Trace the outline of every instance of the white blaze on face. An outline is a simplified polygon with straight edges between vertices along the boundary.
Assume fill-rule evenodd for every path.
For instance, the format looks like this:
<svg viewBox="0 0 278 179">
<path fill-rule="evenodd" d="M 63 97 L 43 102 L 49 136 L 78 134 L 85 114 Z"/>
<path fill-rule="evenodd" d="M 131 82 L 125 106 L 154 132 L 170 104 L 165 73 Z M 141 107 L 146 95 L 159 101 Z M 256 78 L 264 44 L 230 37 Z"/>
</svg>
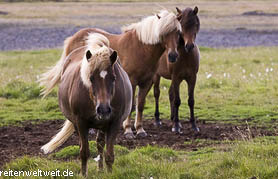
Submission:
<svg viewBox="0 0 278 179">
<path fill-rule="evenodd" d="M 100 73 L 100 77 L 104 79 L 107 74 L 107 71 L 101 71 Z"/>
</svg>

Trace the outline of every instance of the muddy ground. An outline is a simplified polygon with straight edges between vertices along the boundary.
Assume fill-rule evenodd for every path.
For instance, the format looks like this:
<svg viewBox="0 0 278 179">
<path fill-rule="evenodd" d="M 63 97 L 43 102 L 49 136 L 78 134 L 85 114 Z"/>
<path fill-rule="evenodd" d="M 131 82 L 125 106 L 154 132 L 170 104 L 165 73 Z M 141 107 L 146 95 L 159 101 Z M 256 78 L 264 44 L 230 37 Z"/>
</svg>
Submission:
<svg viewBox="0 0 278 179">
<path fill-rule="evenodd" d="M 142 146 L 153 145 L 168 147 L 179 150 L 197 150 L 200 146 L 197 142 L 193 142 L 197 139 L 204 139 L 217 141 L 232 140 L 244 140 L 259 136 L 268 136 L 277 135 L 276 131 L 268 131 L 266 128 L 250 127 L 246 125 L 237 126 L 229 124 L 217 123 L 208 123 L 205 121 L 199 122 L 200 132 L 198 133 L 193 132 L 189 123 L 185 121 L 181 121 L 183 126 L 183 134 L 175 134 L 171 132 L 171 124 L 169 120 L 163 120 L 163 126 L 160 128 L 156 128 L 151 120 L 146 120 L 144 124 L 145 128 L 149 135 L 145 138 L 130 140 L 126 140 L 123 135 L 123 131 L 121 130 L 116 143 L 131 149 Z M 33 124 L 30 122 L 23 123 L 21 127 L 12 126 L 0 127 L 0 169 L 7 162 L 11 160 L 24 155 L 39 156 L 44 156 L 40 151 L 40 147 L 49 141 L 52 136 L 56 134 L 59 128 L 63 124 L 63 120 L 56 120 L 54 121 L 47 121 L 37 124 Z M 66 143 L 61 146 L 58 150 L 66 146 L 73 145 L 78 145 L 78 138 L 75 132 Z M 90 135 L 90 140 L 95 140 L 95 135 Z M 204 143 L 202 146 L 212 145 L 210 143 Z M 186 141 L 194 141 L 187 143 L 185 144 Z"/>
</svg>

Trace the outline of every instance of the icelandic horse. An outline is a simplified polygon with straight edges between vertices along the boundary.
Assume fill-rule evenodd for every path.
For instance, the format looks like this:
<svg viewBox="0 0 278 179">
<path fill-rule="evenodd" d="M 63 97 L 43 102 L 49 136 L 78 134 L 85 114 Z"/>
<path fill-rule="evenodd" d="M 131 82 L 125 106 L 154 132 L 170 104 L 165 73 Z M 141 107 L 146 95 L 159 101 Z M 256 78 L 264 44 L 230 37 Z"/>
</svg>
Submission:
<svg viewBox="0 0 278 179">
<path fill-rule="evenodd" d="M 179 121 L 179 107 L 181 103 L 180 96 L 180 85 L 183 80 L 187 81 L 188 89 L 188 105 L 190 109 L 190 121 L 192 125 L 193 130 L 199 132 L 194 115 L 194 91 L 199 67 L 199 63 L 200 55 L 198 46 L 195 42 L 196 36 L 199 31 L 200 27 L 200 23 L 199 19 L 197 15 L 198 11 L 197 7 L 193 8 L 195 9 L 187 8 L 182 11 L 178 8 L 176 8 L 178 12 L 178 20 L 180 21 L 182 28 L 182 34 L 183 38 L 180 38 L 178 45 L 178 50 L 179 56 L 175 61 L 168 56 L 167 51 L 163 54 L 159 62 L 159 66 L 157 71 L 153 78 L 154 87 L 155 107 L 155 124 L 160 127 L 161 123 L 159 116 L 159 101 L 160 91 L 159 86 L 161 77 L 171 80 L 171 85 L 169 91 L 169 96 L 171 111 L 171 119 L 173 123 L 172 127 L 172 131 L 177 133 L 181 133 L 181 125 Z"/>
<path fill-rule="evenodd" d="M 59 87 L 58 94 L 59 106 L 62 112 L 67 119 L 62 128 L 50 141 L 41 148 L 45 154 L 53 151 L 62 144 L 76 131 L 79 135 L 80 147 L 81 169 L 83 176 L 87 176 L 87 161 L 90 155 L 88 139 L 89 128 L 98 129 L 97 139 L 97 147 L 100 158 L 98 165 L 101 170 L 103 167 L 103 151 L 106 143 L 105 161 L 108 171 L 112 171 L 112 167 L 114 160 L 114 144 L 118 132 L 122 124 L 123 120 L 127 118 L 130 113 L 132 106 L 132 87 L 127 74 L 123 69 L 117 60 L 118 59 L 117 52 L 113 50 L 109 47 L 109 42 L 107 38 L 101 34 L 91 32 L 86 38 L 84 46 L 75 49 L 65 56 L 63 63 L 59 63 L 47 73 L 50 75 L 54 75 L 60 74 Z M 47 89 L 49 93 L 58 82 L 57 80 L 51 87 Z M 47 80 L 53 80 L 51 78 Z"/>
</svg>

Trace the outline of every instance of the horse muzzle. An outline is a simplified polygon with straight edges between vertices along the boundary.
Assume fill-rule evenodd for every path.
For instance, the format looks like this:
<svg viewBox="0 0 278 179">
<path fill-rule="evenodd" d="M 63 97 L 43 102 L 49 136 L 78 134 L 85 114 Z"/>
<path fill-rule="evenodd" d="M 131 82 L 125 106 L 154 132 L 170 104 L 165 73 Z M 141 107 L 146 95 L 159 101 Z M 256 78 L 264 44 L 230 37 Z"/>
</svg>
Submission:
<svg viewBox="0 0 278 179">
<path fill-rule="evenodd" d="M 185 51 L 188 53 L 192 51 L 195 46 L 194 43 L 190 43 L 189 45 L 188 42 L 185 46 Z"/>
<path fill-rule="evenodd" d="M 177 61 L 178 55 L 177 53 L 172 52 L 168 54 L 168 61 L 171 63 L 175 63 Z"/>
<path fill-rule="evenodd" d="M 101 104 L 96 107 L 96 112 L 98 119 L 102 120 L 106 120 L 110 118 L 112 113 L 112 109 L 111 109 L 110 105 L 107 105 Z"/>
</svg>

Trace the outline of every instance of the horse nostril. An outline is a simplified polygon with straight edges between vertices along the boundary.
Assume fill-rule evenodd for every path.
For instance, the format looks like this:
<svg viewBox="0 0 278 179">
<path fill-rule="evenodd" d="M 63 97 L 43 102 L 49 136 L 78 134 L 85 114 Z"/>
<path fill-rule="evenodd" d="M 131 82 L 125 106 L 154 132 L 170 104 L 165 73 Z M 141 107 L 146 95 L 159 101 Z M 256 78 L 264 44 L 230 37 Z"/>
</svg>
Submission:
<svg viewBox="0 0 278 179">
<path fill-rule="evenodd" d="M 97 107 L 97 111 L 96 109 L 97 114 L 101 114 L 102 112 L 101 107 Z"/>
<path fill-rule="evenodd" d="M 110 114 L 112 110 L 111 111 L 111 107 L 107 107 L 106 112 L 106 114 Z"/>
</svg>

